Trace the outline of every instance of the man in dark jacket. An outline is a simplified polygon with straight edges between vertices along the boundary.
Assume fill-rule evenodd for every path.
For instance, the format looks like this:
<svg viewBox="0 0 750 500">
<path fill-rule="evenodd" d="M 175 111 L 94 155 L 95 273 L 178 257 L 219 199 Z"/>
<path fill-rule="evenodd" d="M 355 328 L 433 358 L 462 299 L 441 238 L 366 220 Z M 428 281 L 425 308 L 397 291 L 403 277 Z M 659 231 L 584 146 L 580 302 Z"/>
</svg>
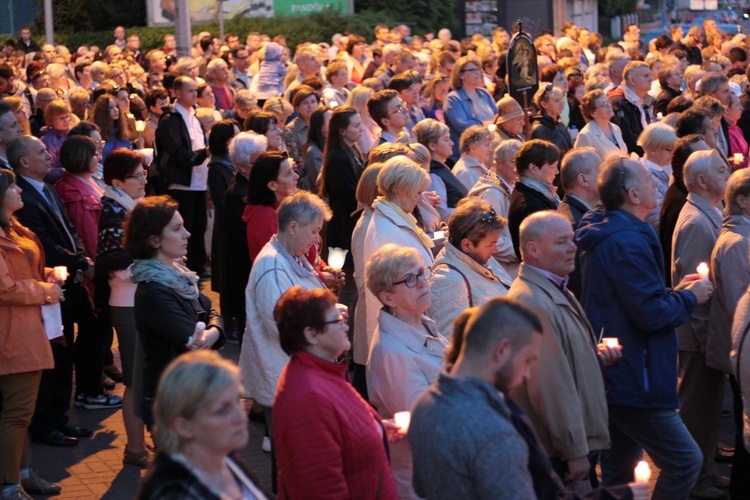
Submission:
<svg viewBox="0 0 750 500">
<path fill-rule="evenodd" d="M 191 77 L 182 76 L 175 79 L 173 86 L 176 98 L 173 109 L 163 114 L 159 121 L 155 134 L 156 163 L 169 195 L 179 203 L 179 210 L 184 220 L 185 227 L 191 234 L 188 243 L 187 267 L 200 275 L 205 272 L 206 254 L 204 244 L 204 237 L 207 221 L 206 197 L 208 169 L 205 136 L 193 108 L 197 100 L 197 85 Z"/>
<path fill-rule="evenodd" d="M 621 362 L 604 368 L 612 445 L 602 458 L 604 486 L 632 482 L 636 464 L 644 448 L 661 470 L 654 492 L 654 498 L 688 498 L 697 478 L 702 462 L 701 452 L 675 410 L 679 405 L 677 393 L 677 342 L 675 327 L 688 321 L 694 307 L 707 301 L 712 291 L 712 283 L 698 279 L 696 274 L 688 277 L 673 289 L 664 288 L 662 277 L 663 266 L 659 242 L 646 217 L 657 205 L 656 184 L 648 170 L 637 161 L 612 156 L 604 162 L 598 184 L 603 208 L 585 215 L 576 234 L 576 242 L 581 252 L 582 274 L 582 304 L 595 331 L 605 336 L 617 336 L 624 349 Z"/>
<path fill-rule="evenodd" d="M 64 336 L 51 342 L 55 365 L 54 369 L 44 370 L 34 415 L 29 431 L 33 439 L 54 446 L 75 446 L 79 438 L 92 436 L 91 430 L 72 425 L 66 414 L 70 404 L 74 362 L 76 375 L 76 405 L 91 409 L 121 407 L 122 399 L 102 391 L 103 340 L 101 324 L 94 312 L 89 294 L 83 284 L 84 279 L 90 281 L 93 277 L 93 261 L 86 256 L 81 240 L 68 218 L 63 205 L 56 193 L 44 180 L 50 169 L 50 156 L 40 139 L 24 136 L 12 141 L 8 148 L 8 159 L 17 177 L 17 184 L 21 188 L 24 205 L 16 214 L 19 221 L 37 235 L 44 248 L 46 267 L 66 266 L 69 276 L 64 287 L 66 299 L 61 305 Z M 73 332 L 77 325 L 77 336 Z"/>
<path fill-rule="evenodd" d="M 516 159 L 516 168 L 519 178 L 511 195 L 508 216 L 508 225 L 516 256 L 521 259 L 519 248 L 519 230 L 521 222 L 529 215 L 535 212 L 543 210 L 556 210 L 560 202 L 553 182 L 558 172 L 557 165 L 560 156 L 558 148 L 554 144 L 538 139 L 532 139 L 524 144 L 517 154 Z"/>
<path fill-rule="evenodd" d="M 39 46 L 31 37 L 31 33 L 29 27 L 23 27 L 20 32 L 20 36 L 19 40 L 15 43 L 15 49 L 22 51 L 26 54 L 33 52 L 39 52 L 42 50 Z"/>
<path fill-rule="evenodd" d="M 630 61 L 623 70 L 623 82 L 616 90 L 609 94 L 614 113 L 611 121 L 620 127 L 624 141 L 627 146 L 629 153 L 636 152 L 639 156 L 643 156 L 643 149 L 637 145 L 637 140 L 643 130 L 653 119 L 652 109 L 653 99 L 648 94 L 653 78 L 651 70 L 648 64 L 642 61 Z"/>
</svg>

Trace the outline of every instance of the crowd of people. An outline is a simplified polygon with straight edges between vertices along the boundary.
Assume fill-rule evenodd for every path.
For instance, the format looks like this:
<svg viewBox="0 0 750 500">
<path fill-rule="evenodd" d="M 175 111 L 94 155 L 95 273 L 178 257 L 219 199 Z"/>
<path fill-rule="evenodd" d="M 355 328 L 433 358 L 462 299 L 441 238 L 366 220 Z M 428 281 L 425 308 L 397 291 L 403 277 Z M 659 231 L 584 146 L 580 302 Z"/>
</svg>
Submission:
<svg viewBox="0 0 750 500">
<path fill-rule="evenodd" d="M 750 495 L 749 362 L 750 284 L 750 68 L 745 34 L 729 37 L 710 19 L 684 33 L 678 24 L 646 45 L 636 24 L 627 26 L 622 41 L 603 46 L 600 34 L 567 22 L 561 33 L 535 32 L 539 86 L 525 110 L 508 92 L 508 30 L 454 40 L 447 29 L 417 37 L 405 26 L 375 26 L 373 43 L 353 32 L 288 48 L 284 34 L 213 37 L 208 31 L 195 36 L 191 56 L 178 56 L 172 34 L 159 47 L 142 54 L 138 36 L 118 27 L 111 46 L 37 45 L 26 28 L 0 52 L 0 499 L 21 499 L 62 491 L 29 467 L 28 439 L 51 446 L 74 447 L 93 430 L 74 425 L 67 416 L 72 404 L 84 410 L 120 408 L 127 437 L 122 464 L 149 469 L 139 498 L 525 498 L 648 498 L 650 485 L 633 474 L 645 451 L 659 470 L 653 498 L 745 498 Z M 234 454 L 248 443 L 248 414 L 241 400 L 249 400 L 252 416 L 265 423 L 264 451 L 271 453 L 272 477 L 262 482 Z M 725 394 L 731 394 L 736 438 L 730 479 L 715 467 Z M 229 341 L 240 345 L 239 367 L 214 353 Z M 122 398 L 108 392 L 117 382 L 125 386 Z M 201 292 L 209 281 L 218 305 Z M 121 366 L 111 352 L 116 334 Z"/>
</svg>

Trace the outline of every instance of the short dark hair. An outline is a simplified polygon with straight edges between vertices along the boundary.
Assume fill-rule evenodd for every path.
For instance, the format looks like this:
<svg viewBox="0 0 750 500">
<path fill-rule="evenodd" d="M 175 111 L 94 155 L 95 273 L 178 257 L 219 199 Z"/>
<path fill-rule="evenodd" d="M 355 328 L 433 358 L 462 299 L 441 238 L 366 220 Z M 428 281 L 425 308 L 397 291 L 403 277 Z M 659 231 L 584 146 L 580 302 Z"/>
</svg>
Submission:
<svg viewBox="0 0 750 500">
<path fill-rule="evenodd" d="M 71 137 L 66 138 L 61 147 L 58 157 L 59 163 L 63 166 L 65 170 L 73 174 L 78 174 L 87 171 L 92 158 L 96 157 L 96 144 L 89 136 L 76 135 Z"/>
<path fill-rule="evenodd" d="M 666 113 L 669 114 L 674 112 L 681 113 L 685 111 L 691 107 L 693 103 L 693 100 L 683 95 L 679 95 L 671 100 L 668 104 L 666 108 Z"/>
<path fill-rule="evenodd" d="M 472 244 L 476 245 L 490 233 L 501 231 L 506 222 L 502 217 L 495 213 L 491 205 L 482 199 L 475 197 L 467 197 L 459 201 L 448 221 L 449 240 L 452 245 L 461 251 L 461 242 L 467 238 Z"/>
<path fill-rule="evenodd" d="M 272 126 L 278 126 L 278 119 L 276 115 L 268 111 L 254 110 L 248 114 L 244 124 L 244 130 L 254 132 L 258 134 L 265 135 Z"/>
<path fill-rule="evenodd" d="M 704 139 L 701 135 L 695 134 L 690 134 L 679 138 L 675 143 L 671 161 L 673 177 L 677 180 L 683 180 L 683 172 L 684 166 L 691 154 L 696 151 L 695 146 L 696 144 Z"/>
<path fill-rule="evenodd" d="M 533 139 L 524 143 L 516 155 L 516 169 L 519 175 L 525 173 L 529 168 L 531 164 L 541 167 L 542 165 L 554 163 L 558 162 L 560 158 L 560 151 L 557 146 L 550 142 L 538 139 Z"/>
<path fill-rule="evenodd" d="M 213 38 L 210 36 L 204 36 L 204 37 L 200 39 L 200 44 L 201 50 L 205 52 L 213 43 Z"/>
<path fill-rule="evenodd" d="M 82 136 L 91 137 L 91 133 L 95 131 L 100 132 L 99 127 L 95 123 L 87 121 L 80 121 L 75 127 L 71 128 L 68 132 L 67 137 L 78 136 Z M 1 111 L 0 115 L 2 115 Z"/>
<path fill-rule="evenodd" d="M 676 125 L 676 134 L 678 138 L 693 134 L 704 134 L 706 121 L 710 119 L 706 112 L 692 108 L 690 108 L 682 113 L 678 118 Z"/>
<path fill-rule="evenodd" d="M 391 78 L 388 84 L 388 88 L 398 92 L 409 89 L 413 84 L 422 82 L 422 79 L 418 72 L 412 70 L 399 73 Z"/>
<path fill-rule="evenodd" d="M 305 84 L 301 84 L 293 90 L 290 96 L 291 103 L 295 108 L 301 105 L 303 101 L 311 96 L 315 96 L 319 102 L 319 99 L 313 88 Z"/>
<path fill-rule="evenodd" d="M 272 206 L 277 201 L 275 193 L 268 187 L 268 183 L 277 179 L 280 171 L 281 163 L 288 158 L 287 152 L 273 151 L 263 152 L 255 161 L 248 180 L 248 204 L 253 205 L 259 205 Z"/>
<path fill-rule="evenodd" d="M 140 153 L 127 148 L 116 148 L 107 157 L 104 162 L 103 169 L 103 179 L 106 184 L 111 186 L 114 180 L 118 180 L 123 181 L 134 173 L 139 166 L 143 166 L 144 158 Z"/>
<path fill-rule="evenodd" d="M 0 199 L 4 199 L 6 193 L 10 186 L 14 184 L 16 180 L 15 174 L 10 170 L 4 169 L 0 169 Z M 10 225 L 10 218 L 12 218 L 12 213 L 8 219 L 3 215 L 3 211 L 0 211 L 0 228 L 1 228 L 7 231 Z"/>
<path fill-rule="evenodd" d="M 144 102 L 148 111 L 151 107 L 156 105 L 158 100 L 162 99 L 169 98 L 169 93 L 165 88 L 160 87 L 149 90 L 146 94 Z"/>
<path fill-rule="evenodd" d="M 743 62 L 743 63 L 747 61 L 747 55 L 746 51 L 739 47 L 732 47 L 729 51 L 727 55 L 728 58 L 733 64 L 737 62 Z"/>
<path fill-rule="evenodd" d="M 489 352 L 501 340 L 509 340 L 513 349 L 518 349 L 524 346 L 532 339 L 534 334 L 542 334 L 543 330 L 541 322 L 537 314 L 516 300 L 505 297 L 498 297 L 487 302 L 478 309 L 468 320 L 464 333 L 464 338 L 461 353 L 482 356 Z"/>
<path fill-rule="evenodd" d="M 0 64 L 0 78 L 4 79 L 9 80 L 14 77 L 14 72 L 10 65 L 3 63 L 5 64 Z"/>
<path fill-rule="evenodd" d="M 304 332 L 306 327 L 319 331 L 325 330 L 326 325 L 326 311 L 336 305 L 336 297 L 327 289 L 318 288 L 314 289 L 306 289 L 300 286 L 294 286 L 285 292 L 279 299 L 274 309 L 274 319 L 278 327 L 280 345 L 284 352 L 290 355 L 305 348 L 308 344 Z"/>
<path fill-rule="evenodd" d="M 327 107 L 319 106 L 311 115 L 308 130 L 307 141 L 307 145 L 314 145 L 322 151 L 324 151 L 326 139 L 323 133 L 323 127 L 325 120 L 325 114 L 330 111 Z"/>
<path fill-rule="evenodd" d="M 157 253 L 157 249 L 151 242 L 152 237 L 159 237 L 170 222 L 178 210 L 179 206 L 177 202 L 169 196 L 162 195 L 143 198 L 134 208 L 124 226 L 124 236 L 125 250 L 135 259 L 152 259 Z"/>
<path fill-rule="evenodd" d="M 388 89 L 376 92 L 373 96 L 368 99 L 367 104 L 368 111 L 372 119 L 382 128 L 384 128 L 382 121 L 384 119 L 388 116 L 388 103 L 393 99 L 398 97 L 398 92 L 392 89 Z"/>
<path fill-rule="evenodd" d="M 235 128 L 237 125 L 235 121 L 231 119 L 225 119 L 218 122 L 212 127 L 209 135 L 208 144 L 211 155 L 223 155 L 228 154 L 228 145 L 230 141 L 235 135 Z"/>
</svg>

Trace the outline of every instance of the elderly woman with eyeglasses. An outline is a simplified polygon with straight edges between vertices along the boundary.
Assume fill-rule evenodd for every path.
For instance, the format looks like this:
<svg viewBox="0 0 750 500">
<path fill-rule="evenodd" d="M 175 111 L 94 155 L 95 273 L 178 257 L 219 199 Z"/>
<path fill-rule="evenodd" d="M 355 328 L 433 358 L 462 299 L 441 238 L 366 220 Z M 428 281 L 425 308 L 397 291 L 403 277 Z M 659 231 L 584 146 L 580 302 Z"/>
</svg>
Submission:
<svg viewBox="0 0 750 500">
<path fill-rule="evenodd" d="M 561 115 L 566 99 L 564 92 L 550 84 L 541 86 L 534 96 L 533 101 L 539 111 L 539 113 L 531 117 L 532 124 L 531 135 L 531 139 L 541 139 L 555 144 L 559 149 L 562 156 L 573 147 L 573 142 L 567 128 L 561 120 Z"/>
<path fill-rule="evenodd" d="M 643 131 L 639 137 L 637 143 L 645 152 L 640 162 L 646 167 L 657 184 L 657 206 L 647 215 L 646 219 L 658 232 L 659 222 L 659 217 L 663 200 L 670 183 L 672 154 L 677 137 L 673 127 L 659 122 L 651 122 Z"/>
<path fill-rule="evenodd" d="M 506 295 L 512 283 L 512 279 L 499 263 L 492 257 L 497 251 L 497 243 L 503 229 L 507 225 L 507 221 L 499 216 L 487 202 L 477 198 L 467 198 L 461 201 L 448 222 L 448 241 L 438 255 L 435 261 L 433 273 L 430 278 L 432 304 L 428 310 L 429 316 L 437 322 L 439 331 L 447 332 L 451 331 L 454 320 L 467 307 L 480 306 L 494 297 Z"/>
<path fill-rule="evenodd" d="M 627 147 L 623 139 L 621 129 L 609 120 L 615 115 L 613 109 L 604 92 L 598 89 L 590 91 L 584 95 L 581 104 L 581 110 L 587 123 L 579 133 L 575 141 L 575 148 L 582 147 L 593 147 L 603 160 L 614 154 L 627 154 Z"/>
<path fill-rule="evenodd" d="M 392 425 L 383 423 L 377 413 L 362 398 L 346 379 L 347 364 L 339 362 L 339 357 L 351 347 L 348 335 L 347 317 L 337 308 L 336 297 L 330 291 L 321 289 L 308 290 L 296 285 L 282 295 L 274 310 L 281 348 L 292 357 L 280 376 L 275 399 L 274 428 L 279 470 L 278 482 L 280 498 L 341 498 L 396 499 L 396 493 L 383 436 L 387 435 L 389 440 L 404 436 Z"/>
<path fill-rule="evenodd" d="M 378 313 L 377 324 L 370 347 L 366 371 L 369 400 L 383 419 L 391 419 L 398 412 L 410 410 L 418 397 L 437 379 L 448 342 L 438 331 L 436 323 L 425 315 L 431 304 L 429 277 L 431 268 L 414 248 L 387 244 L 374 253 L 366 264 L 365 275 L 366 285 L 382 306 Z M 412 486 L 412 458 L 408 440 L 391 444 L 391 466 L 396 484 L 399 499 L 417 498 Z"/>
<path fill-rule="evenodd" d="M 277 210 L 278 231 L 263 247 L 255 258 L 245 291 L 247 320 L 239 363 L 247 396 L 251 398 L 263 409 L 271 438 L 273 443 L 272 410 L 276 388 L 280 375 L 289 358 L 279 345 L 279 331 L 274 319 L 274 307 L 283 293 L 293 286 L 300 286 L 307 289 L 327 288 L 315 269 L 305 257 L 311 247 L 319 238 L 322 227 L 331 217 L 331 210 L 319 197 L 304 191 L 300 191 L 282 200 Z"/>
</svg>

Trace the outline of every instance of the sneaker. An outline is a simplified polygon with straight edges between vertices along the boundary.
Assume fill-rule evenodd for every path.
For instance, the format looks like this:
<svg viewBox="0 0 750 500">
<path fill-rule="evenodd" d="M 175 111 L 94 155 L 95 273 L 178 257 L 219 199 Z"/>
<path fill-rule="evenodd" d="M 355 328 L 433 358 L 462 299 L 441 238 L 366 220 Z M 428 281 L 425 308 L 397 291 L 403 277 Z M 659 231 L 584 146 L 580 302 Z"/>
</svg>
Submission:
<svg viewBox="0 0 750 500">
<path fill-rule="evenodd" d="M 21 486 L 27 493 L 43 495 L 58 495 L 61 491 L 61 487 L 40 477 L 34 469 L 29 469 L 29 477 L 21 480 Z"/>
<path fill-rule="evenodd" d="M 98 409 L 108 409 L 120 407 L 122 406 L 122 399 L 121 397 L 104 392 L 96 396 L 83 396 L 80 405 L 79 405 L 78 396 L 76 398 L 76 405 L 84 407 L 84 408 L 89 410 Z"/>
<path fill-rule="evenodd" d="M 266 435 L 263 439 L 262 446 L 262 451 L 269 453 L 270 453 L 272 449 L 271 438 L 267 436 Z"/>
<path fill-rule="evenodd" d="M 8 490 L 7 491 L 4 487 L 0 486 L 0 500 L 33 500 L 33 497 L 29 496 L 24 490 L 20 484 Z"/>
</svg>

